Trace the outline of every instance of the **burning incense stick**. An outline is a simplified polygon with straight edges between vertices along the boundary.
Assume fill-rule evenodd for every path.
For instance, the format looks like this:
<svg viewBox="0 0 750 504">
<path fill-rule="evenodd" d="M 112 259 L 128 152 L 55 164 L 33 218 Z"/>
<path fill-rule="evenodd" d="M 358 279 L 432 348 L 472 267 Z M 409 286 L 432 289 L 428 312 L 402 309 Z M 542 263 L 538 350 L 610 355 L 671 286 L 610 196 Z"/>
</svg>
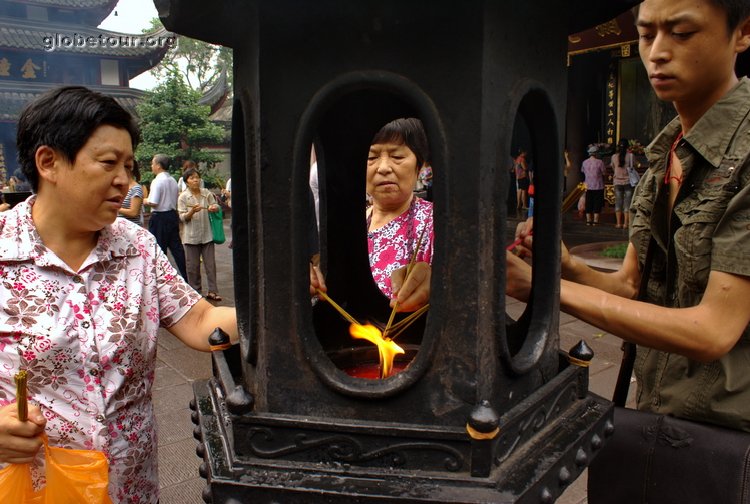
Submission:
<svg viewBox="0 0 750 504">
<path fill-rule="evenodd" d="M 326 301 L 341 314 L 343 318 L 350 322 L 350 323 L 360 325 L 360 323 L 333 300 L 325 293 L 319 289 L 316 289 L 317 293 L 320 297 Z"/>
<path fill-rule="evenodd" d="M 390 315 L 389 319 L 383 332 L 384 338 L 389 332 L 395 316 L 398 305 L 397 301 L 394 305 Z M 407 269 L 407 278 L 408 276 L 408 267 Z"/>
<path fill-rule="evenodd" d="M 390 328 L 390 332 L 394 334 L 389 338 L 393 341 L 424 313 L 428 310 L 430 305 L 426 303 L 426 305 L 422 307 L 394 325 Z"/>
<path fill-rule="evenodd" d="M 411 323 L 413 319 L 417 318 L 429 309 L 430 304 L 426 304 L 417 310 L 398 322 L 394 323 L 390 328 L 391 332 L 395 331 L 399 329 L 406 324 L 407 325 Z"/>
<path fill-rule="evenodd" d="M 564 199 L 562 205 L 562 213 L 567 212 L 586 190 L 586 183 L 581 182 L 574 188 L 571 191 Z"/>
<path fill-rule="evenodd" d="M 568 211 L 571 207 L 580 197 L 586 190 L 586 186 L 585 183 L 581 182 L 568 194 L 562 203 L 561 211 L 564 213 Z M 505 248 L 509 251 L 513 251 L 516 247 L 522 243 L 523 238 L 518 238 Z M 533 229 L 529 234 L 530 237 L 533 233 Z"/>
<path fill-rule="evenodd" d="M 519 245 L 523 242 L 524 238 L 519 237 L 516 240 L 506 247 L 506 250 L 511 251 L 512 251 Z M 533 234 L 533 230 L 527 235 L 528 236 L 534 235 Z"/>
<path fill-rule="evenodd" d="M 21 369 L 15 374 L 14 378 L 16 385 L 16 397 L 18 412 L 18 416 L 19 420 L 25 422 L 28 418 L 27 393 L 27 370 Z"/>
<path fill-rule="evenodd" d="M 421 232 L 416 246 L 406 270 L 406 273 L 404 279 L 407 279 L 413 267 L 416 262 L 417 255 L 420 249 L 424 234 L 428 226 L 424 226 Z M 398 306 L 398 302 L 396 301 L 391 312 L 389 319 L 385 328 L 383 332 L 384 339 L 388 334 L 391 328 Z"/>
</svg>

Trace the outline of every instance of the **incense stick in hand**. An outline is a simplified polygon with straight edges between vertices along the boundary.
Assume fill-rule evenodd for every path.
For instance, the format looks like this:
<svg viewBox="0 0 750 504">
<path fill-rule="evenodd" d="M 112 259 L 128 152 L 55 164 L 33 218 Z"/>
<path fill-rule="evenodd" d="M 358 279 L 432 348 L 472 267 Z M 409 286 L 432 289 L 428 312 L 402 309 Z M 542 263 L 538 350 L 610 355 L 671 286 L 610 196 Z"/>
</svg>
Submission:
<svg viewBox="0 0 750 504">
<path fill-rule="evenodd" d="M 577 202 L 578 199 L 584 191 L 585 193 L 586 187 L 585 183 L 580 183 L 567 195 L 562 204 L 562 213 L 564 213 L 571 207 L 573 203 Z M 509 251 L 514 251 L 515 248 L 522 243 L 525 237 L 520 237 L 505 248 Z M 526 235 L 530 237 L 533 233 L 533 229 Z"/>
<path fill-rule="evenodd" d="M 526 237 L 520 237 L 516 239 L 516 240 L 506 247 L 506 250 L 510 251 L 514 251 L 514 249 L 522 243 L 525 238 Z M 527 236 L 531 236 L 533 235 L 533 231 L 532 229 Z"/>
<path fill-rule="evenodd" d="M 16 385 L 16 397 L 19 420 L 23 422 L 27 421 L 28 417 L 27 392 L 27 371 L 22 369 L 14 376 L 14 378 Z"/>
<path fill-rule="evenodd" d="M 408 279 L 411 272 L 416 261 L 417 255 L 421 247 L 422 242 L 427 226 L 425 226 L 420 233 L 416 246 L 409 263 L 406 269 L 406 273 L 404 277 L 404 282 Z M 393 306 L 389 319 L 383 332 L 384 339 L 388 334 L 391 328 L 398 306 L 398 301 L 396 301 Z"/>
<path fill-rule="evenodd" d="M 328 302 L 335 309 L 336 309 L 343 318 L 353 324 L 360 325 L 358 321 L 347 312 L 339 305 L 324 292 L 317 288 L 317 293 L 320 298 Z"/>
</svg>

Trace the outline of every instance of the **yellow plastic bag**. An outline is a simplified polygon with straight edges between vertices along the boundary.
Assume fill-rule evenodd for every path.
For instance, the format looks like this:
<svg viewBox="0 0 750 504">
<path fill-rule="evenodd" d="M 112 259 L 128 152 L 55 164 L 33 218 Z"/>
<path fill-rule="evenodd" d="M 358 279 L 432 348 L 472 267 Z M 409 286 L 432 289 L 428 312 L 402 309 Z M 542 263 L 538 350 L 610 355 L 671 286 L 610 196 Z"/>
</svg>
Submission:
<svg viewBox="0 0 750 504">
<path fill-rule="evenodd" d="M 103 452 L 88 450 L 79 450 L 50 447 L 45 434 L 44 439 L 46 463 L 46 486 L 37 492 L 33 491 L 30 470 L 28 464 L 13 464 L 0 471 L 0 503 L 33 504 L 111 504 L 108 492 L 108 462 Z"/>
</svg>

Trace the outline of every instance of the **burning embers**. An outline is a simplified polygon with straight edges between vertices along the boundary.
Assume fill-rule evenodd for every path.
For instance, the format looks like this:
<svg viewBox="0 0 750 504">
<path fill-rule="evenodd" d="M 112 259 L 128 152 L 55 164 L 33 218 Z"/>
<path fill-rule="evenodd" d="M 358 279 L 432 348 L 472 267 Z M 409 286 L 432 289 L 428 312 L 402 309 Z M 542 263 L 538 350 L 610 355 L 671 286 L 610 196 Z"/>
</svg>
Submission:
<svg viewBox="0 0 750 504">
<path fill-rule="evenodd" d="M 408 363 L 394 366 L 394 362 L 397 355 L 405 355 L 406 351 L 402 347 L 395 343 L 395 339 L 423 314 L 430 308 L 428 303 L 394 324 L 395 315 L 398 309 L 398 303 L 394 304 L 388 322 L 382 330 L 372 324 L 361 324 L 323 291 L 317 289 L 318 296 L 329 303 L 341 316 L 351 324 L 349 330 L 351 336 L 356 339 L 363 339 L 374 344 L 378 350 L 379 362 L 377 373 L 374 367 L 374 363 L 361 363 L 354 367 L 344 369 L 350 376 L 369 379 L 385 379 L 404 369 Z M 426 228 L 424 228 L 420 234 L 417 244 L 406 270 L 405 278 L 408 278 L 416 261 L 417 254 L 421 246 Z"/>
<path fill-rule="evenodd" d="M 350 333 L 353 338 L 358 339 L 364 339 L 372 343 L 377 346 L 379 357 L 379 378 L 382 379 L 388 378 L 394 371 L 394 360 L 397 354 L 405 354 L 405 350 L 397 344 L 390 338 L 384 337 L 382 332 L 376 327 L 370 324 L 362 325 L 353 323 L 350 327 Z M 358 374 L 357 377 L 368 377 Z"/>
<path fill-rule="evenodd" d="M 405 369 L 408 363 L 411 352 L 407 355 L 407 351 L 396 343 L 395 339 L 423 314 L 428 310 L 429 305 L 424 306 L 395 323 L 386 326 L 383 330 L 372 324 L 361 324 L 325 293 L 318 290 L 319 297 L 326 301 L 346 320 L 351 324 L 349 330 L 351 336 L 356 339 L 362 339 L 370 342 L 378 349 L 378 363 L 366 359 L 351 366 L 343 367 L 344 371 L 351 376 L 366 379 L 385 379 Z M 395 360 L 398 355 L 403 355 L 407 357 L 406 362 Z"/>
</svg>

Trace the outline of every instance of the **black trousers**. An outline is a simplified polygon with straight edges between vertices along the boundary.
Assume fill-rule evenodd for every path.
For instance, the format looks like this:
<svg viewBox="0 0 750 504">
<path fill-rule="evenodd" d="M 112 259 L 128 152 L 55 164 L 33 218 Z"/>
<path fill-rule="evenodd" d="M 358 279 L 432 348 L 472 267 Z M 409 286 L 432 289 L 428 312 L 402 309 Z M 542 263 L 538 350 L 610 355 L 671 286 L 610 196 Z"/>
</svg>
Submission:
<svg viewBox="0 0 750 504">
<path fill-rule="evenodd" d="M 165 254 L 170 251 L 178 269 L 183 278 L 187 279 L 187 274 L 185 256 L 179 233 L 179 217 L 175 210 L 159 212 L 152 212 L 149 222 L 149 230 L 155 237 L 158 244 Z"/>
</svg>

